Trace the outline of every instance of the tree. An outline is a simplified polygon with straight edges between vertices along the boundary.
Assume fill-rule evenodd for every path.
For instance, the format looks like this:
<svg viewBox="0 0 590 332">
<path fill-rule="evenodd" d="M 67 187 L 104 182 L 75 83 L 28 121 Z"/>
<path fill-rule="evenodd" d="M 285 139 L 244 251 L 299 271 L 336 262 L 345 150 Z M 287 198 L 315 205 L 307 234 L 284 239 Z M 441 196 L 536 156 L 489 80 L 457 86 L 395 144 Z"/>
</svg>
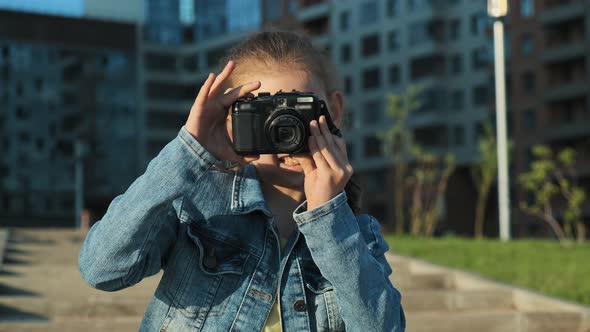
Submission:
<svg viewBox="0 0 590 332">
<path fill-rule="evenodd" d="M 538 159 L 531 163 L 530 170 L 519 176 L 519 182 L 524 188 L 526 193 L 532 196 L 531 202 L 521 201 L 520 206 L 524 212 L 538 217 L 545 221 L 551 228 L 561 243 L 566 242 L 574 238 L 573 226 L 575 226 L 578 242 L 583 242 L 585 238 L 585 228 L 581 218 L 582 211 L 581 207 L 586 198 L 586 194 L 582 188 L 576 185 L 575 181 L 577 177 L 575 173 L 575 151 L 570 148 L 566 148 L 555 154 L 548 146 L 538 145 L 533 147 L 533 155 Z M 562 211 L 563 227 L 558 220 L 558 210 Z M 565 202 L 560 209 L 558 205 L 560 201 Z"/>
<path fill-rule="evenodd" d="M 493 133 L 491 126 L 488 124 L 484 126 L 484 134 L 479 141 L 479 160 L 471 169 L 472 178 L 477 188 L 477 196 L 476 211 L 474 227 L 474 236 L 479 239 L 483 238 L 486 206 L 491 188 L 497 177 L 497 148 L 496 139 Z"/>
<path fill-rule="evenodd" d="M 443 158 L 427 152 L 417 147 L 414 150 L 415 161 L 416 165 L 413 167 L 412 176 L 408 178 L 408 183 L 412 189 L 412 204 L 410 209 L 411 219 L 411 227 L 410 231 L 412 235 L 419 235 L 432 236 L 437 225 L 443 214 L 444 208 L 444 197 L 449 179 L 455 168 L 456 162 L 454 155 L 448 152 Z"/>
<path fill-rule="evenodd" d="M 404 212 L 405 204 L 404 200 L 405 194 L 405 186 L 408 169 L 408 164 L 412 156 L 415 145 L 413 141 L 412 133 L 407 125 L 407 121 L 410 114 L 421 107 L 421 103 L 419 99 L 421 92 L 420 88 L 413 86 L 409 86 L 403 94 L 399 95 L 390 94 L 387 98 L 387 114 L 393 121 L 392 127 L 379 136 L 382 140 L 385 153 L 393 159 L 394 185 L 395 234 L 404 234 L 405 217 Z"/>
</svg>

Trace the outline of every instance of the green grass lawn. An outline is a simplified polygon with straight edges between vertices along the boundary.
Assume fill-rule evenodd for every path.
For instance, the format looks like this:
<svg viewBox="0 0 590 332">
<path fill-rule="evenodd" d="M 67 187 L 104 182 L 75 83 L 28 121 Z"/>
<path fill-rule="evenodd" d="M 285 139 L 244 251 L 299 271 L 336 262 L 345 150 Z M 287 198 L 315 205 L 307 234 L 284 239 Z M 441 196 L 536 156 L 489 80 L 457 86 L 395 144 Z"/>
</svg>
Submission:
<svg viewBox="0 0 590 332">
<path fill-rule="evenodd" d="M 401 236 L 386 235 L 385 239 L 389 244 L 391 253 L 415 257 L 438 264 L 461 269 L 472 272 L 503 282 L 535 290 L 545 294 L 584 304 L 590 306 L 590 244 L 580 245 L 561 246 L 556 242 L 545 240 L 517 240 L 506 243 L 495 240 L 484 240 L 478 241 L 469 239 L 450 237 L 432 239 Z"/>
</svg>

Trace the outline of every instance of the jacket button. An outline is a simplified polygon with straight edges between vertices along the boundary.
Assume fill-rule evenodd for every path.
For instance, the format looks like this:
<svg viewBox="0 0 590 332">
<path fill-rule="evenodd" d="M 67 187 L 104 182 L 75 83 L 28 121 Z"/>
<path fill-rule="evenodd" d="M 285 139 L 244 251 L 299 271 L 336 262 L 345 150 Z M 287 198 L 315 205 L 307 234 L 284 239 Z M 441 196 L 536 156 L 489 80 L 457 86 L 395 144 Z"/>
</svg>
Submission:
<svg viewBox="0 0 590 332">
<path fill-rule="evenodd" d="M 294 310 L 298 312 L 302 312 L 306 310 L 306 305 L 304 300 L 299 300 L 295 302 L 293 306 Z"/>
<path fill-rule="evenodd" d="M 208 268 L 210 269 L 214 269 L 217 265 L 217 262 L 216 257 L 211 255 L 212 256 L 205 256 L 203 259 L 203 265 Z"/>
</svg>

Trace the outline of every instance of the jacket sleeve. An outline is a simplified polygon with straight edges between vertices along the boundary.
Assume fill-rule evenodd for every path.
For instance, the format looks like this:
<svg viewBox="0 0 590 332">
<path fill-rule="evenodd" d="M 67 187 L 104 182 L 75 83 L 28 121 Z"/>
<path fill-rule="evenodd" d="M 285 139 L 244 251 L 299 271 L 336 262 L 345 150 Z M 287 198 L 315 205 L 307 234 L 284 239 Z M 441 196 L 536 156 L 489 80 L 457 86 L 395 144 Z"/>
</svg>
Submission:
<svg viewBox="0 0 590 332">
<path fill-rule="evenodd" d="M 382 235 L 378 221 L 370 216 L 355 216 L 346 202 L 346 194 L 343 192 L 331 200 L 313 210 L 307 211 L 305 203 L 298 207 L 293 214 L 299 229 L 305 238 L 313 259 L 324 277 L 332 283 L 347 330 L 356 331 L 405 331 L 405 318 L 401 302 L 401 294 L 393 285 L 388 277 L 393 272 L 384 255 L 389 248 Z"/>
<path fill-rule="evenodd" d="M 132 183 L 125 193 L 116 197 L 110 204 L 103 218 L 92 226 L 81 247 L 78 260 L 78 268 L 84 280 L 92 287 L 107 291 L 114 291 L 134 285 L 144 278 L 158 273 L 165 263 L 166 255 L 174 242 L 182 209 L 183 195 L 196 187 L 195 183 L 201 181 L 208 168 L 216 162 L 215 158 L 202 147 L 183 126 L 176 137 L 163 148 L 160 152 L 149 164 L 145 172 Z"/>
</svg>

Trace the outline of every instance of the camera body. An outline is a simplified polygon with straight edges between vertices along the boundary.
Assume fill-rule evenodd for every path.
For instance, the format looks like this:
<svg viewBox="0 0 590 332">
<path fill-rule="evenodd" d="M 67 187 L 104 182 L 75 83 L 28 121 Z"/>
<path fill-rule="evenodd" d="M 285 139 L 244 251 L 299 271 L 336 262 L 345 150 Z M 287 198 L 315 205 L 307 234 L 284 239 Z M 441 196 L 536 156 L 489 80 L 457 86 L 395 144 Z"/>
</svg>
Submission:
<svg viewBox="0 0 590 332">
<path fill-rule="evenodd" d="M 273 95 L 267 92 L 261 92 L 255 97 L 241 97 L 232 105 L 231 110 L 233 138 L 233 150 L 240 155 L 275 154 L 283 153 L 292 154 L 309 152 L 308 141 L 310 134 L 309 123 L 313 120 L 318 120 L 321 115 L 325 115 L 329 129 L 333 134 L 341 136 L 339 129 L 334 125 L 326 106 L 325 102 L 310 92 L 299 92 L 295 90 L 291 92 L 284 92 L 280 91 Z"/>
</svg>

